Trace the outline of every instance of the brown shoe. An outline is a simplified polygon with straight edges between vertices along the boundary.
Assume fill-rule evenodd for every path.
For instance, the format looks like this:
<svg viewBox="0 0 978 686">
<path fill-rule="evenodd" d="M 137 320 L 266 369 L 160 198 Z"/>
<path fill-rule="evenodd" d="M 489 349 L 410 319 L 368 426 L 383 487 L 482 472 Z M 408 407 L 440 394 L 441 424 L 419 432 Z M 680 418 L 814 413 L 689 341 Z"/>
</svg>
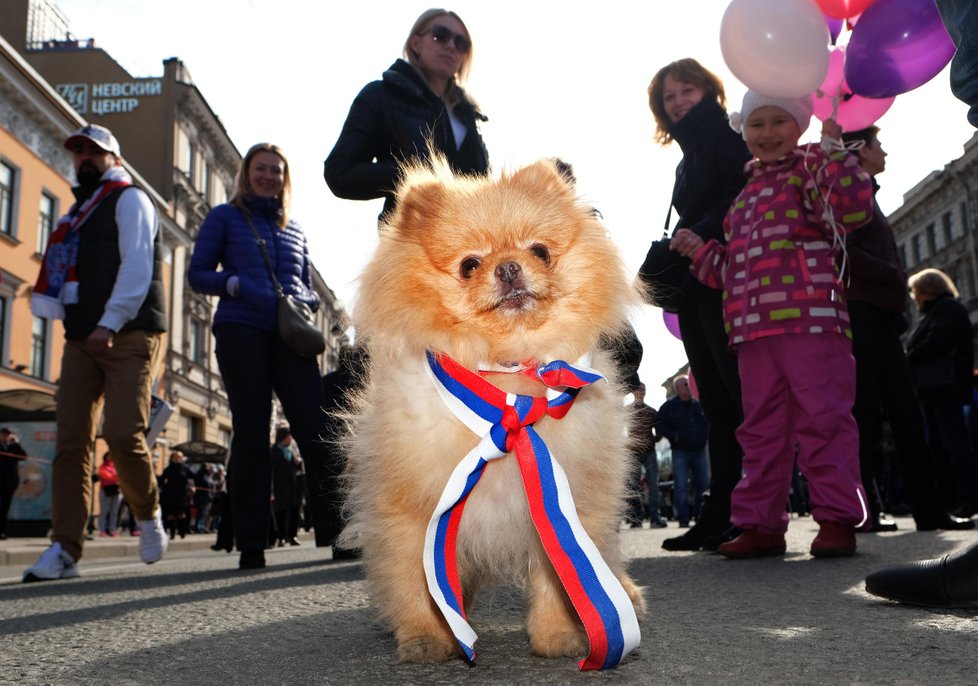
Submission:
<svg viewBox="0 0 978 686">
<path fill-rule="evenodd" d="M 767 534 L 754 530 L 748 529 L 735 538 L 718 546 L 717 551 L 728 558 L 744 559 L 768 556 L 783 555 L 786 549 L 784 534 Z"/>
<path fill-rule="evenodd" d="M 854 530 L 852 526 L 830 521 L 820 522 L 820 531 L 811 544 L 810 554 L 815 557 L 841 557 L 854 555 L 856 548 L 856 539 Z"/>
</svg>

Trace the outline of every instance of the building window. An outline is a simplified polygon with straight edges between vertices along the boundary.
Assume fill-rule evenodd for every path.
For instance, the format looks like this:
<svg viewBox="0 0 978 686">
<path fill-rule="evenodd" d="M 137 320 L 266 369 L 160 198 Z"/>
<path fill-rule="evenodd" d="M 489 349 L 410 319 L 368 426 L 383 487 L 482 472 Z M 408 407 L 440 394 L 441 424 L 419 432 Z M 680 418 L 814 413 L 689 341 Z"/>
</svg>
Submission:
<svg viewBox="0 0 978 686">
<path fill-rule="evenodd" d="M 4 297 L 0 297 L 0 366 L 6 366 L 6 361 L 5 347 L 4 345 L 7 340 L 8 306 L 8 299 Z"/>
<path fill-rule="evenodd" d="M 16 172 L 15 168 L 0 160 L 0 232 L 12 237 L 14 230 L 14 198 L 15 192 Z"/>
<path fill-rule="evenodd" d="M 218 433 L 219 443 L 224 447 L 230 451 L 231 445 L 231 438 L 232 434 L 230 430 L 222 427 L 218 429 Z"/>
<path fill-rule="evenodd" d="M 32 331 L 31 350 L 30 375 L 37 378 L 45 378 L 46 372 L 46 354 L 48 334 L 48 320 L 38 317 L 32 317 Z"/>
<path fill-rule="evenodd" d="M 950 245 L 953 241 L 952 218 L 950 212 L 947 212 L 942 215 L 942 224 L 944 240 L 946 245 Z"/>
<path fill-rule="evenodd" d="M 905 269 L 908 266 L 907 253 L 907 248 L 906 243 L 901 243 L 899 246 L 899 256 L 901 264 Z"/>
<path fill-rule="evenodd" d="M 202 364 L 204 356 L 204 350 L 205 328 L 202 322 L 198 319 L 191 317 L 189 323 L 188 329 L 187 354 L 191 361 L 197 364 Z"/>
<path fill-rule="evenodd" d="M 203 440 L 204 435 L 203 428 L 203 420 L 199 417 L 187 414 L 181 414 L 181 422 L 183 425 L 183 432 L 186 437 L 186 442 L 198 441 Z"/>
<path fill-rule="evenodd" d="M 960 207 L 960 211 L 961 225 L 962 229 L 959 235 L 967 236 L 971 226 L 968 210 L 966 202 L 961 202 Z"/>
<path fill-rule="evenodd" d="M 187 164 L 186 171 L 187 169 L 187 174 L 192 186 L 196 187 L 196 155 L 197 157 L 196 145 L 192 142 L 188 142 L 187 154 L 188 154 Z"/>
<path fill-rule="evenodd" d="M 929 256 L 934 256 L 937 252 L 936 232 L 934 224 L 929 224 L 926 228 L 926 232 L 928 251 Z"/>
<path fill-rule="evenodd" d="M 206 161 L 202 161 L 202 175 L 200 192 L 209 207 L 211 203 L 211 195 L 212 179 L 213 175 L 211 167 Z"/>
<path fill-rule="evenodd" d="M 923 261 L 923 244 L 922 235 L 918 233 L 912 237 L 912 248 L 913 266 L 915 266 Z"/>
<path fill-rule="evenodd" d="M 53 232 L 56 224 L 57 206 L 57 199 L 45 192 L 42 192 L 40 198 L 37 249 L 38 254 L 44 254 L 47 246 L 49 237 Z"/>
</svg>

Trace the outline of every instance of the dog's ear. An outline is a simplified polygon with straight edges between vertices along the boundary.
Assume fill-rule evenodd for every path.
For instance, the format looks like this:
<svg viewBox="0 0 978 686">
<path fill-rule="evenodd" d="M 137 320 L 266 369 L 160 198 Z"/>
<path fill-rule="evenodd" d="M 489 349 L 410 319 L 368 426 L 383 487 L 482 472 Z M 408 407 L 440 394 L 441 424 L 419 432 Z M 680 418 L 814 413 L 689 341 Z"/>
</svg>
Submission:
<svg viewBox="0 0 978 686">
<path fill-rule="evenodd" d="M 414 235 L 430 228 L 444 204 L 445 189 L 441 184 L 428 181 L 412 184 L 409 176 L 400 190 L 399 197 L 399 202 L 390 222 L 401 233 L 405 235 Z"/>
<path fill-rule="evenodd" d="M 540 160 L 519 170 L 511 178 L 511 182 L 518 187 L 532 188 L 536 193 L 547 192 L 556 194 L 573 196 L 573 189 L 559 172 L 552 160 Z"/>
</svg>

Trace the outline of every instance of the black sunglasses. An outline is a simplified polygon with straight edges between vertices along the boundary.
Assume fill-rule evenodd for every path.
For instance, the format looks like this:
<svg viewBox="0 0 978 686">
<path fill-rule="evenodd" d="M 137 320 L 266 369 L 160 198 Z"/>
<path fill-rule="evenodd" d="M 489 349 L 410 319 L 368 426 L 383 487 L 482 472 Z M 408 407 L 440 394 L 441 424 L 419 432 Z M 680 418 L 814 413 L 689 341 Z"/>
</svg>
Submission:
<svg viewBox="0 0 978 686">
<path fill-rule="evenodd" d="M 453 42 L 455 48 L 460 54 L 464 54 L 468 52 L 471 46 L 470 40 L 463 35 L 456 33 L 441 25 L 435 25 L 430 30 L 434 42 L 443 43 L 447 45 L 449 41 Z"/>
</svg>

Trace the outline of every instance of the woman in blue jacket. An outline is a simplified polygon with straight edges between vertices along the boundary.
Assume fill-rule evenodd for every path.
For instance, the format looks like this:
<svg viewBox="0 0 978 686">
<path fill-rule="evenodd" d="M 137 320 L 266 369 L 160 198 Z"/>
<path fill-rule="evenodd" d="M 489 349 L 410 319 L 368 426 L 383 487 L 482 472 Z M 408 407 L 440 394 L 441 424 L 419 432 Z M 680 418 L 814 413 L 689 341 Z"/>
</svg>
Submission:
<svg viewBox="0 0 978 686">
<path fill-rule="evenodd" d="M 440 9 L 431 9 L 422 14 L 411 29 L 403 51 L 404 59 L 398 59 L 383 75 L 381 80 L 367 84 L 354 100 L 338 140 L 325 162 L 324 177 L 330 189 L 337 197 L 355 200 L 386 198 L 381 219 L 393 210 L 399 163 L 413 159 L 428 159 L 429 144 L 446 157 L 454 172 L 480 175 L 488 171 L 488 157 L 477 123 L 487 120 L 461 87 L 472 62 L 472 43 L 466 27 L 456 13 Z"/>
<path fill-rule="evenodd" d="M 335 470 L 327 462 L 323 444 L 318 440 L 324 425 L 322 410 L 323 400 L 318 364 L 314 357 L 303 357 L 285 346 L 277 331 L 277 292 L 255 235 L 256 230 L 265 243 L 277 278 L 285 292 L 317 309 L 320 301 L 312 287 L 311 266 L 306 239 L 299 225 L 289 218 L 290 180 L 287 158 L 277 146 L 261 142 L 250 149 L 243 160 L 230 203 L 213 208 L 201 226 L 190 263 L 188 281 L 196 292 L 220 297 L 214 320 L 215 352 L 231 408 L 233 431 L 229 469 L 231 510 L 242 570 L 265 567 L 264 552 L 268 536 L 272 468 L 268 446 L 273 390 L 281 403 L 308 470 L 317 545 L 331 545 L 340 528 L 335 495 Z"/>
</svg>

